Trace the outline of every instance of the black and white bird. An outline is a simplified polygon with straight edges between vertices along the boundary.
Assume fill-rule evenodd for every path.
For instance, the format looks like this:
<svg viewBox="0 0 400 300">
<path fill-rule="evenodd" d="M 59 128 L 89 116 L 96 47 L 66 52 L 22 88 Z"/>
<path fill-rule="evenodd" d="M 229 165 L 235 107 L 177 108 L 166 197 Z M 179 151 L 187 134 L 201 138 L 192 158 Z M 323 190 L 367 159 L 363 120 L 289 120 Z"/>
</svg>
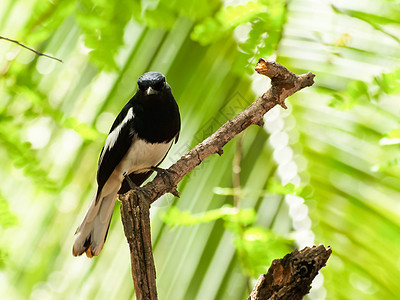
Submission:
<svg viewBox="0 0 400 300">
<path fill-rule="evenodd" d="M 76 232 L 76 238 L 73 247 L 73 255 L 78 256 L 84 253 L 89 257 L 98 256 L 103 247 L 107 234 L 118 192 L 124 193 L 131 189 L 125 176 L 128 176 L 135 185 L 139 186 L 152 174 L 154 167 L 156 167 L 163 161 L 174 141 L 178 140 L 181 125 L 179 109 L 164 75 L 156 72 L 148 72 L 139 77 L 137 82 L 138 86 L 137 92 L 124 107 L 117 117 L 112 126 L 99 158 L 97 174 L 97 191 L 83 220 Z"/>
</svg>

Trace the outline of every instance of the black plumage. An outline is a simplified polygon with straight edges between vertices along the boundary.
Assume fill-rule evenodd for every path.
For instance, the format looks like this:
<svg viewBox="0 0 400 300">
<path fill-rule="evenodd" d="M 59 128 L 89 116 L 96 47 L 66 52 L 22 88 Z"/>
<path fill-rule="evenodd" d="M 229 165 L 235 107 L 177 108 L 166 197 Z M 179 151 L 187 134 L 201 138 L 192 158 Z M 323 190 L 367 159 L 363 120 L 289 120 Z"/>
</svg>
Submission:
<svg viewBox="0 0 400 300">
<path fill-rule="evenodd" d="M 136 93 L 120 112 L 113 124 L 100 155 L 97 174 L 98 189 L 81 225 L 77 229 L 73 252 L 75 256 L 85 253 L 90 257 L 99 254 L 104 244 L 117 194 L 127 192 L 130 188 L 124 176 L 128 175 L 135 184 L 139 186 L 153 173 L 149 168 L 158 166 L 165 158 L 173 142 L 178 140 L 180 128 L 180 116 L 178 106 L 172 94 L 170 87 L 161 73 L 151 72 L 142 75 L 138 80 L 138 88 Z"/>
</svg>

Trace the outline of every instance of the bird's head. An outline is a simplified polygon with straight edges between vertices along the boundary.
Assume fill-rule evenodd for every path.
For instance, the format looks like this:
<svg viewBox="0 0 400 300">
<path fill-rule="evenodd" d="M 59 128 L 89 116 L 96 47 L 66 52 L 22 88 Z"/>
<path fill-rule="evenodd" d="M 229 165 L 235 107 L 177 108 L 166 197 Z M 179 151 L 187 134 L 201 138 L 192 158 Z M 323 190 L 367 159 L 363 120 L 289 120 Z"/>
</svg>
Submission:
<svg viewBox="0 0 400 300">
<path fill-rule="evenodd" d="M 148 95 L 158 94 L 168 87 L 168 85 L 166 82 L 165 76 L 163 74 L 156 72 L 147 72 L 140 76 L 137 82 L 140 91 Z"/>
</svg>

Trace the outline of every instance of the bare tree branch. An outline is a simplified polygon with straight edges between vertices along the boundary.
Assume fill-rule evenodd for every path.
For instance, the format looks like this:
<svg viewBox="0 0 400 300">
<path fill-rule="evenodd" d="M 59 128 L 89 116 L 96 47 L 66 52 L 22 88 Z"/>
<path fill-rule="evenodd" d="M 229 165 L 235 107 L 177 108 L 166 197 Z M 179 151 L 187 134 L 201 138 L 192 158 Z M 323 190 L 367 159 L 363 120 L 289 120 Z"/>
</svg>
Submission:
<svg viewBox="0 0 400 300">
<path fill-rule="evenodd" d="M 190 172 L 205 159 L 213 154 L 222 153 L 222 149 L 231 139 L 251 125 L 257 125 L 262 124 L 263 116 L 276 105 L 280 105 L 286 109 L 285 99 L 296 92 L 313 84 L 315 75 L 311 73 L 300 75 L 295 75 L 283 66 L 277 63 L 260 59 L 255 68 L 258 73 L 263 74 L 271 78 L 271 86 L 269 90 L 261 96 L 247 108 L 231 120 L 229 120 L 223 125 L 212 135 L 196 146 L 181 158 L 167 170 L 170 175 L 171 182 L 159 174 L 154 179 L 143 187 L 150 196 L 149 202 L 152 203 L 165 193 L 169 193 L 176 194 L 177 184 L 182 180 L 184 176 Z M 133 189 L 130 193 L 135 193 Z"/>
<path fill-rule="evenodd" d="M 295 250 L 281 259 L 275 259 L 272 264 L 267 273 L 260 276 L 248 300 L 283 300 L 287 299 L 294 300 L 300 300 L 308 293 L 311 288 L 311 283 L 322 267 L 324 267 L 332 252 L 330 247 L 325 248 L 322 244 L 311 248 L 307 247 L 301 250 Z"/>
<path fill-rule="evenodd" d="M 122 221 L 131 252 L 132 273 L 137 299 L 157 299 L 155 270 L 151 246 L 150 229 L 150 224 L 147 211 L 150 204 L 166 193 L 171 193 L 178 197 L 177 184 L 200 163 L 212 154 L 222 154 L 224 146 L 237 135 L 251 125 L 262 125 L 264 114 L 278 104 L 286 109 L 285 99 L 296 92 L 306 87 L 313 85 L 315 75 L 310 72 L 302 75 L 296 75 L 278 63 L 260 59 L 255 68 L 257 72 L 271 78 L 271 88 L 243 111 L 220 127 L 217 131 L 180 158 L 179 160 L 163 173 L 159 173 L 154 179 L 143 187 L 132 190 L 119 197 L 122 202 L 121 211 Z M 139 224 L 143 224 L 142 229 Z"/>
<path fill-rule="evenodd" d="M 39 56 L 44 56 L 54 60 L 56 60 L 62 63 L 64 62 L 60 59 L 38 51 L 23 44 L 17 41 L 6 37 L 0 36 L 0 39 L 2 39 L 16 44 L 20 46 L 33 52 Z"/>
<path fill-rule="evenodd" d="M 150 226 L 149 205 L 142 193 L 136 193 L 127 195 L 129 194 L 120 195 L 120 200 L 122 201 L 121 210 L 121 215 L 123 222 L 125 234 L 130 248 L 131 256 L 131 260 L 132 276 L 134 280 L 134 286 L 137 300 L 157 300 L 156 275 L 152 250 Z"/>
</svg>

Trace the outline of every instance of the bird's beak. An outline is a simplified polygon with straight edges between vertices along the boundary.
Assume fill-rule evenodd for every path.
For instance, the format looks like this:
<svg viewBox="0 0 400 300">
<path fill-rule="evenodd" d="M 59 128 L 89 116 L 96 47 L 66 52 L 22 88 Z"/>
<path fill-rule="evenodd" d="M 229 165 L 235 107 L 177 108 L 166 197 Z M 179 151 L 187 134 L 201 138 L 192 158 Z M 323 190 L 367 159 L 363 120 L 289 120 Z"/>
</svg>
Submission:
<svg viewBox="0 0 400 300">
<path fill-rule="evenodd" d="M 151 87 L 150 87 L 146 90 L 146 94 L 149 95 L 156 94 L 159 92 L 157 91 Z"/>
</svg>

